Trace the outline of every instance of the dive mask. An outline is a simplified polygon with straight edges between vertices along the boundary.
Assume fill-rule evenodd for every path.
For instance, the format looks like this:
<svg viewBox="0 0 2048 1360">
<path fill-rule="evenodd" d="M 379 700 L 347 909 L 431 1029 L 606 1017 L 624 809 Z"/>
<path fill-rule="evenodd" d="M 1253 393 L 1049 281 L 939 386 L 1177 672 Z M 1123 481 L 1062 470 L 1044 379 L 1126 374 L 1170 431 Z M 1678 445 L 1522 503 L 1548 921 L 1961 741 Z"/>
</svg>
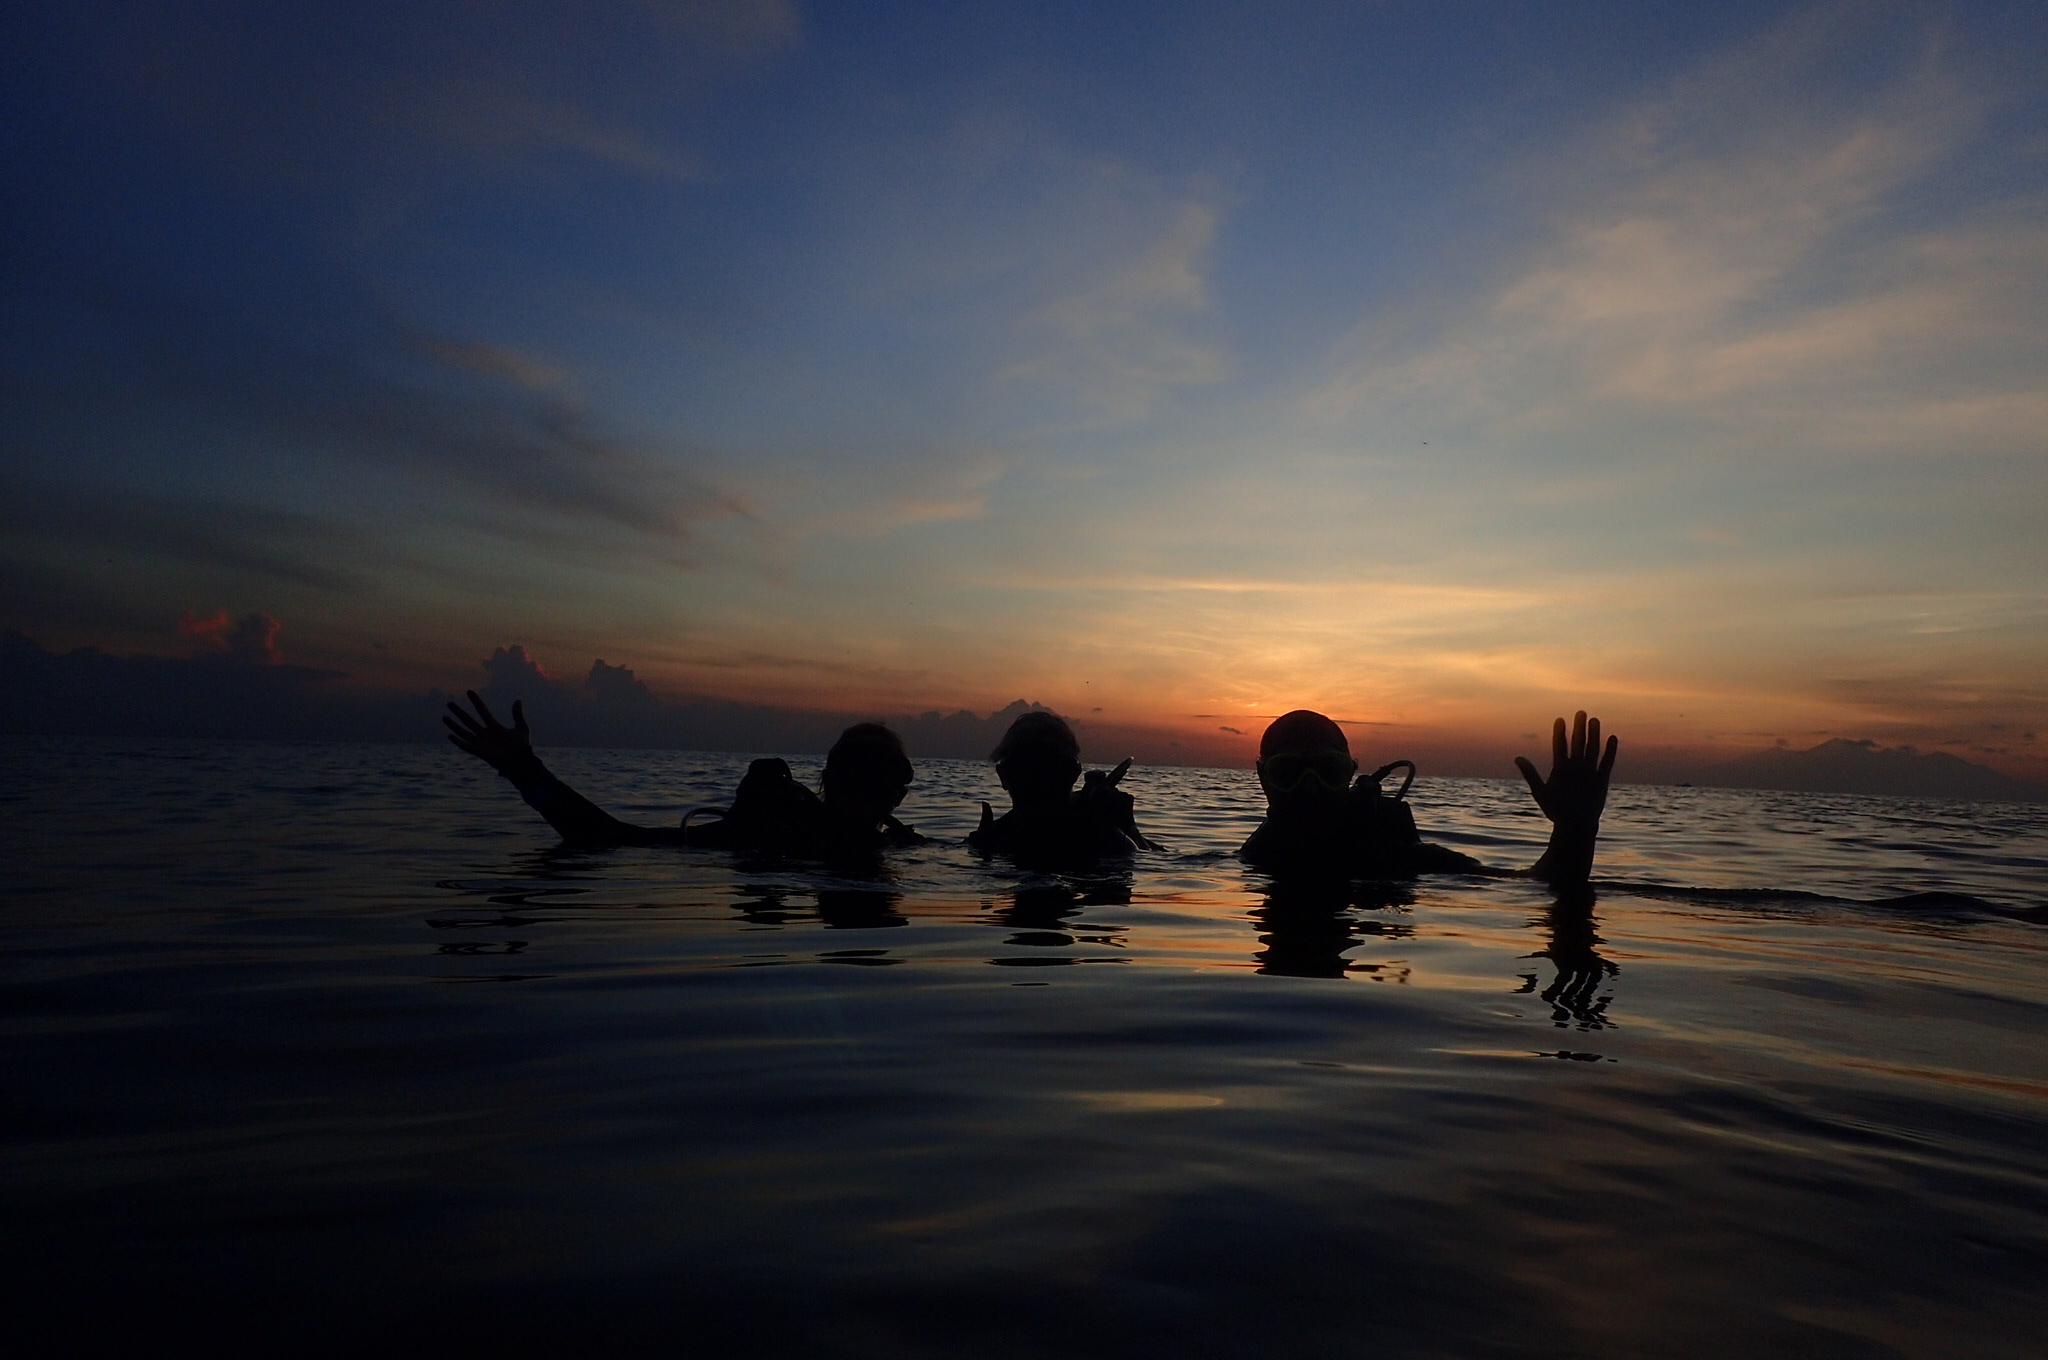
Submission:
<svg viewBox="0 0 2048 1360">
<path fill-rule="evenodd" d="M 1311 780 L 1330 791 L 1341 792 L 1349 788 L 1351 780 L 1357 769 L 1356 761 L 1346 752 L 1332 750 L 1311 752 L 1277 752 L 1260 760 L 1260 770 L 1268 791 L 1284 794 L 1295 792 Z"/>
</svg>

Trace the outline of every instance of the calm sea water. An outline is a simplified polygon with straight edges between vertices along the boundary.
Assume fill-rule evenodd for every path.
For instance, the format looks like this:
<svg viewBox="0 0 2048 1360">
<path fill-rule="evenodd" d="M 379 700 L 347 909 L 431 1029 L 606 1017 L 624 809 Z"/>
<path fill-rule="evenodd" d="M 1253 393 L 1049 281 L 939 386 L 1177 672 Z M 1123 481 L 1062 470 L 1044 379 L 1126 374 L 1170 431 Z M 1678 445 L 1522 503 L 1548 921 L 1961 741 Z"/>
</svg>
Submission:
<svg viewBox="0 0 2048 1360">
<path fill-rule="evenodd" d="M 1135 770 L 1142 825 L 1172 849 L 1090 877 L 1028 876 L 957 847 L 994 780 L 985 766 L 926 761 L 905 817 L 945 842 L 853 878 L 693 851 L 564 852 L 500 780 L 445 747 L 9 741 L 5 750 L 4 1201 L 8 1330 L 39 1355 L 184 1339 L 223 1352 L 944 1356 L 2048 1356 L 2048 818 L 2035 807 L 1624 786 L 1614 794 L 1590 913 L 1523 882 L 1453 879 L 1335 892 L 1280 887 L 1230 858 L 1260 804 L 1247 771 Z M 744 758 L 664 752 L 550 752 L 560 773 L 622 815 L 654 823 L 729 790 Z M 1420 781 L 1412 797 L 1431 836 L 1504 866 L 1533 860 L 1544 831 L 1517 782 Z"/>
</svg>

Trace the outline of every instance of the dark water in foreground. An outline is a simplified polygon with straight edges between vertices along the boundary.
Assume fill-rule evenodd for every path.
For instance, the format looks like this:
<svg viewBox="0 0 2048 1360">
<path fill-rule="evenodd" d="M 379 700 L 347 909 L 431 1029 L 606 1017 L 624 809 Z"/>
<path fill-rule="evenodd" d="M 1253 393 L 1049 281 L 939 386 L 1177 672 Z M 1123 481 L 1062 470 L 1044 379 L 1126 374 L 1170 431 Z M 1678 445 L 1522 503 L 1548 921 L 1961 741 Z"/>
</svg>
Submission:
<svg viewBox="0 0 2048 1360">
<path fill-rule="evenodd" d="M 1616 790 L 1591 915 L 1522 882 L 1428 880 L 1404 890 L 1282 891 L 1228 857 L 1258 805 L 1247 772 L 1137 770 L 1142 824 L 1174 849 L 1094 878 L 1027 876 L 949 845 L 893 856 L 882 875 L 841 877 L 690 852 L 561 853 L 505 786 L 444 748 L 10 742 L 5 749 L 4 1067 L 5 1328 L 32 1354 L 103 1351 L 111 1340 L 270 1352 L 926 1356 L 2048 1356 L 2048 819 L 2039 808 L 1662 788 Z M 671 753 L 555 752 L 556 767 L 623 815 L 654 822 L 729 788 L 742 761 Z M 1503 865 L 1532 860 L 1543 830 L 1516 784 L 1424 780 L 1414 796 L 1434 837 Z M 930 762 L 906 813 L 926 833 L 957 839 L 993 780 L 981 766 Z"/>
</svg>

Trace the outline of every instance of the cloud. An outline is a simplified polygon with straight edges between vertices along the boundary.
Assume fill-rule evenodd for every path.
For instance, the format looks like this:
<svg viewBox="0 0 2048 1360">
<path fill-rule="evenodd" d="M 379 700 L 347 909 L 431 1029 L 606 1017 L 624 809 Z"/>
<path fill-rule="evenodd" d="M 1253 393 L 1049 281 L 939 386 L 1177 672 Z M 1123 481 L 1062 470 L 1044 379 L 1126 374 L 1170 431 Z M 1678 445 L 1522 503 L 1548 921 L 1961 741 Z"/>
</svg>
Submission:
<svg viewBox="0 0 2048 1360">
<path fill-rule="evenodd" d="M 234 738 L 387 739 L 416 730 L 431 718 L 432 704 L 419 697 L 350 698 L 333 690 L 340 673 L 280 663 L 271 647 L 275 623 L 259 614 L 236 623 L 225 619 L 218 641 L 226 644 L 197 657 L 115 656 L 87 647 L 58 655 L 12 629 L 0 635 L 0 685 L 10 697 L 0 724 L 13 733 Z M 198 620 L 195 627 L 206 634 L 212 621 Z"/>
<path fill-rule="evenodd" d="M 781 496 L 774 522 L 787 534 L 802 536 L 821 533 L 857 539 L 874 539 L 914 525 L 983 519 L 989 512 L 993 489 L 1004 473 L 1004 461 L 991 449 L 855 457 L 839 460 L 813 456 L 790 462 L 775 488 Z M 858 477 L 847 477 L 848 463 L 858 467 Z"/>
<path fill-rule="evenodd" d="M 546 673 L 521 644 L 515 644 L 508 647 L 498 647 L 482 664 L 490 688 L 517 692 L 521 690 L 542 691 L 557 687 L 558 682 Z"/>
<path fill-rule="evenodd" d="M 548 394 L 561 393 L 569 387 L 569 379 L 565 370 L 509 348 L 480 341 L 421 334 L 414 341 L 421 349 L 453 367 L 483 376 L 504 380 L 533 393 Z"/>
<path fill-rule="evenodd" d="M 1499 280 L 1431 324 L 1368 322 L 1344 371 L 1314 394 L 1309 408 L 1331 422 L 1389 417 L 1523 448 L 1588 437 L 1590 459 L 1657 456 L 1661 446 L 1717 456 L 1782 458 L 1788 443 L 1802 454 L 1868 456 L 1883 449 L 1920 453 L 1919 441 L 1944 432 L 1969 444 L 2005 442 L 2040 420 L 2045 410 L 2031 367 L 2013 364 L 2013 347 L 2039 352 L 2048 265 L 2048 228 L 1980 194 L 1951 195 L 1944 178 L 1984 123 L 1983 105 L 1925 35 L 1873 53 L 1856 6 L 1792 21 L 1679 82 L 1666 96 L 1635 108 L 1517 179 L 1549 213 L 1549 235 Z M 1845 91 L 1827 79 L 1849 53 L 1888 74 Z"/>
<path fill-rule="evenodd" d="M 1083 408 L 1114 424 L 1146 417 L 1163 397 L 1178 388 L 1219 382 L 1230 368 L 1220 346 L 1196 334 L 1190 326 L 1211 306 L 1206 271 L 1218 224 L 1219 210 L 1207 201 L 1180 202 L 1164 230 L 1131 256 L 1110 262 L 1081 287 L 1042 304 L 1024 324 L 1045 346 L 1041 353 L 1010 368 L 1005 376 L 1014 381 L 1048 384 L 1068 389 Z"/>
<path fill-rule="evenodd" d="M 222 617 L 186 620 L 188 634 L 228 643 L 196 657 L 116 656 L 89 647 L 57 654 L 12 629 L 0 634 L 0 688 L 10 699 L 0 711 L 0 732 L 48 735 L 417 741 L 441 741 L 440 715 L 451 696 L 437 689 L 418 694 L 341 687 L 342 673 L 282 663 L 272 647 L 277 621 L 257 614 L 238 620 Z M 916 760 L 941 757 L 982 761 L 1018 714 L 1045 707 L 1019 699 L 984 715 L 963 709 L 906 714 L 883 708 L 782 706 L 701 696 L 656 694 L 628 668 L 594 660 L 581 684 L 553 677 L 520 643 L 497 647 L 480 665 L 485 677 L 476 688 L 504 721 L 518 700 L 543 747 L 586 746 L 822 754 L 847 725 L 883 718 L 902 735 Z M 1135 750 L 1150 763 L 1162 757 L 1236 759 L 1236 744 L 1177 740 L 1155 729 L 1110 726 L 1072 718 L 1089 761 L 1111 762 Z"/>
<path fill-rule="evenodd" d="M 281 660 L 275 641 L 280 625 L 274 617 L 258 612 L 232 619 L 226 610 L 203 618 L 187 614 L 180 619 L 178 632 L 182 635 L 199 640 L 207 649 L 239 662 L 256 665 L 275 665 Z"/>
<path fill-rule="evenodd" d="M 208 430 L 211 448 L 180 451 L 187 468 L 221 474 L 236 466 L 236 450 L 257 447 L 253 466 L 231 473 L 233 481 L 269 481 L 280 464 L 306 475 L 323 463 L 352 481 L 373 467 L 453 503 L 452 518 L 522 541 L 549 541 L 549 527 L 601 526 L 628 532 L 670 560 L 686 560 L 691 530 L 707 520 L 746 514 L 745 507 L 694 471 L 694 450 L 642 448 L 618 436 L 577 396 L 564 370 L 504 346 L 423 334 L 415 327 L 381 322 L 366 336 L 280 336 L 230 318 L 204 303 L 139 288 L 71 300 L 120 342 L 117 353 L 83 355 L 60 379 L 38 372 L 18 379 L 15 443 L 24 455 L 50 461 L 79 446 L 147 447 L 162 442 L 162 431 Z M 151 515 L 138 492 L 127 497 L 131 520 L 156 519 L 152 533 L 167 550 L 203 555 L 210 541 L 250 544 L 264 535 L 249 531 L 261 517 L 291 518 L 283 512 L 222 507 L 214 512 L 243 533 L 178 535 L 176 514 Z M 290 572 L 295 558 L 286 547 L 265 555 L 244 549 L 248 569 Z M 68 494 L 64 518 L 85 533 L 91 493 Z M 384 536 L 325 525 L 310 541 Z M 311 528 L 317 517 L 299 514 L 293 522 Z"/>
<path fill-rule="evenodd" d="M 908 107 L 893 100 L 866 100 L 827 138 L 818 176 L 831 230 L 802 280 L 810 290 L 784 304 L 812 311 L 823 301 L 833 312 L 817 332 L 826 343 L 841 343 L 845 320 L 858 320 L 858 353 L 844 357 L 867 385 L 882 384 L 920 408 L 910 420 L 956 422 L 959 443 L 999 443 L 1009 454 L 1042 431 L 1092 430 L 1141 422 L 1175 394 L 1220 384 L 1233 373 L 1211 284 L 1231 191 L 1210 173 L 1164 174 L 1108 137 L 1081 132 L 1070 115 L 1033 104 L 1030 90 L 1009 79 L 960 83 L 942 79 Z M 862 410 L 870 422 L 906 418 Z"/>
<path fill-rule="evenodd" d="M 1837 738 L 1801 752 L 1780 748 L 1751 754 L 1701 770 L 1694 778 L 1704 786 L 1967 799 L 2048 801 L 2048 785 L 2020 780 L 1945 752 L 1921 752 L 1912 747 L 1885 748 L 1872 741 Z"/>
<path fill-rule="evenodd" d="M 1994 749 L 2039 761 L 2048 759 L 2048 752 L 2035 735 L 2048 711 L 2048 683 L 2019 665 L 1962 676 L 1922 670 L 1885 677 L 1852 676 L 1823 679 L 1816 687 L 1829 697 L 1853 707 L 1860 719 L 1841 724 L 1841 731 L 1878 732 L 1894 740 Z"/>
<path fill-rule="evenodd" d="M 625 0 L 593 7 L 559 6 L 540 0 L 488 0 L 426 7 L 380 0 L 340 8 L 284 10 L 243 0 L 200 0 L 171 12 L 148 6 L 83 7 L 75 20 L 82 30 L 60 49 L 93 51 L 100 62 L 92 77 L 137 91 L 222 160 L 262 175 L 345 187 L 363 202 L 390 204 L 390 192 L 423 197 L 444 192 L 451 177 L 531 172 L 562 156 L 628 175 L 675 179 L 703 173 L 678 116 L 708 91 L 798 43 L 802 23 L 788 0 Z"/>
<path fill-rule="evenodd" d="M 366 584 L 354 567 L 373 542 L 371 535 L 322 517 L 288 510 L 105 488 L 61 487 L 16 477 L 0 477 L 0 534 L 19 544 L 115 555 L 125 561 L 138 557 L 214 569 L 259 581 L 285 582 L 335 590 L 360 589 Z"/>
</svg>

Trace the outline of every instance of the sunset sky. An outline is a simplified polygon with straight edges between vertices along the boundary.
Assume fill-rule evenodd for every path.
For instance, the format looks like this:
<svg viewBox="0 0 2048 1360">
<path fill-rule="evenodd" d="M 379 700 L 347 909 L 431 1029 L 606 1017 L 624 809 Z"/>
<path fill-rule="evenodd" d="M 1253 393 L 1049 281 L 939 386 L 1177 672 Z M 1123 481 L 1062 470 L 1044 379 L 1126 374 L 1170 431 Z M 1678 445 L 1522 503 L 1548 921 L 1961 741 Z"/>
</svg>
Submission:
<svg viewBox="0 0 2048 1360">
<path fill-rule="evenodd" d="M 282 658 L 394 689 L 474 684 L 479 658 L 513 642 L 572 678 L 600 656 L 664 691 L 888 714 L 1035 700 L 1093 720 L 1215 735 L 1302 705 L 1425 739 L 1514 746 L 1557 711 L 1590 706 L 1634 742 L 1725 751 L 1842 736 L 1943 747 L 2036 778 L 2048 767 L 2048 11 L 2036 0 L 1955 4 L 1574 3 L 1100 4 L 68 3 L 9 18 L 4 286 L 4 619 L 45 646 L 181 655 L 208 644 L 208 618 L 271 614 Z"/>
</svg>

